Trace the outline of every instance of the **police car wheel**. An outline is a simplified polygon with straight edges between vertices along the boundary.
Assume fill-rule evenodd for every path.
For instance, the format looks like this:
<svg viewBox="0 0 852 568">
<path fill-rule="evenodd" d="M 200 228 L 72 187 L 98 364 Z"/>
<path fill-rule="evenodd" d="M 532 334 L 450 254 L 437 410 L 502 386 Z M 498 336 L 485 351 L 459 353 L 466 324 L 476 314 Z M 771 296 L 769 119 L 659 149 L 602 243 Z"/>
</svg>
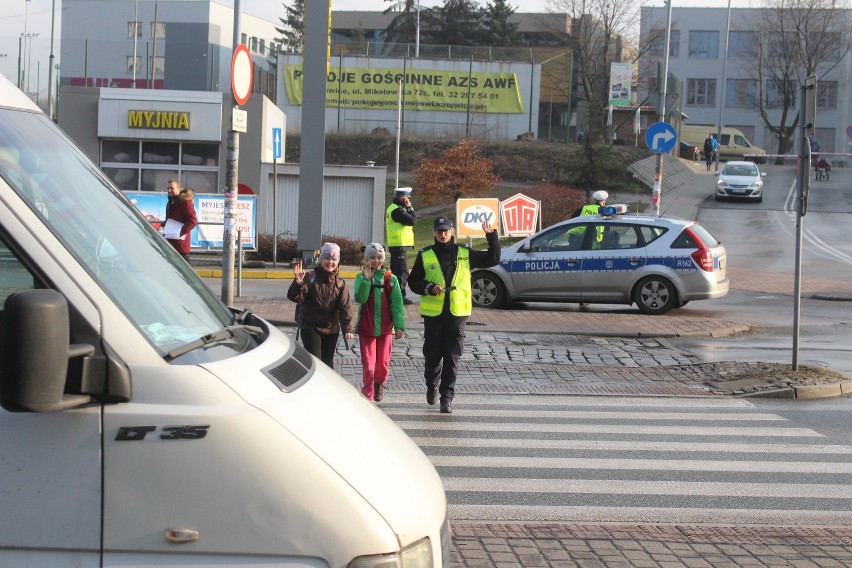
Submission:
<svg viewBox="0 0 852 568">
<path fill-rule="evenodd" d="M 492 308 L 498 308 L 502 306 L 505 300 L 505 289 L 501 281 L 495 275 L 488 273 L 477 273 L 473 275 L 472 284 L 472 296 L 473 302 L 477 307 Z"/>
<path fill-rule="evenodd" d="M 639 281 L 634 291 L 634 301 L 641 312 L 650 315 L 657 315 L 662 314 L 670 310 L 676 306 L 678 301 L 676 291 L 672 283 L 664 277 L 658 276 L 649 276 Z"/>
</svg>

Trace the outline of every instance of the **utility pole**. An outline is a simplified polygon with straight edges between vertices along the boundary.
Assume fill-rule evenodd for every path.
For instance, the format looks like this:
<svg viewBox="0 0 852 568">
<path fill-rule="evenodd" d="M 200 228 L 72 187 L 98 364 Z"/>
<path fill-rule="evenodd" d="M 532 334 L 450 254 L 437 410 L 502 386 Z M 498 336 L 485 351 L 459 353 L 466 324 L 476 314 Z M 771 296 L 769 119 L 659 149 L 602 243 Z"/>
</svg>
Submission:
<svg viewBox="0 0 852 568">
<path fill-rule="evenodd" d="M 667 0 L 667 23 L 666 30 L 664 64 L 661 92 L 660 109 L 660 115 L 659 119 L 662 123 L 666 121 L 666 105 L 669 59 L 671 29 L 672 11 L 672 0 Z M 660 216 L 660 206 L 663 171 L 663 154 L 658 152 L 656 163 L 654 184 L 652 192 L 652 203 L 654 206 L 656 215 Z"/>
</svg>

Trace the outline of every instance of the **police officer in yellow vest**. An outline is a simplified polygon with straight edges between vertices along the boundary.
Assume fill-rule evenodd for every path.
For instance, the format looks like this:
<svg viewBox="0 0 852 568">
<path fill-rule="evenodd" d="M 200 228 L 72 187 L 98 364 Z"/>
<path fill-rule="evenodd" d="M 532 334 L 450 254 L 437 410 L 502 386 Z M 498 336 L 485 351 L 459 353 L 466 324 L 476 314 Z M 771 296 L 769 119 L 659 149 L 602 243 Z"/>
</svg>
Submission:
<svg viewBox="0 0 852 568">
<path fill-rule="evenodd" d="M 585 215 L 597 215 L 600 207 L 606 205 L 606 201 L 608 198 L 608 192 L 601 190 L 593 192 L 592 197 L 594 203 L 585 205 L 574 212 L 572 218 Z"/>
<path fill-rule="evenodd" d="M 401 187 L 395 189 L 394 199 L 386 211 L 385 220 L 388 247 L 390 254 L 390 271 L 398 278 L 403 297 L 403 303 L 407 305 L 414 303 L 406 295 L 408 274 L 407 259 L 407 251 L 414 247 L 414 234 L 413 227 L 418 219 L 410 200 L 411 187 Z"/>
<path fill-rule="evenodd" d="M 499 263 L 501 249 L 497 233 L 486 221 L 481 224 L 488 243 L 488 251 L 479 251 L 455 243 L 453 225 L 449 218 L 441 216 L 434 220 L 434 244 L 421 249 L 418 253 L 408 280 L 411 290 L 420 295 L 420 313 L 424 321 L 424 337 L 423 352 L 425 359 L 426 400 L 429 405 L 436 403 L 436 395 L 440 393 L 440 413 L 451 413 L 456 377 L 457 364 L 463 350 L 466 323 L 472 309 L 471 269 L 491 267 Z"/>
</svg>

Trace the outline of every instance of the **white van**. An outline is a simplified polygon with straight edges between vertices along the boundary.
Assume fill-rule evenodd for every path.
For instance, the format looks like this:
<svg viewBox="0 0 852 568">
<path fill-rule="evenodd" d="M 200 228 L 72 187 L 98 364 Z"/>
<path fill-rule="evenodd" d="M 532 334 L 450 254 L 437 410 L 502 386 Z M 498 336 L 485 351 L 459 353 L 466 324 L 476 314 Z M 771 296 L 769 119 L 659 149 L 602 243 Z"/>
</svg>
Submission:
<svg viewBox="0 0 852 568">
<path fill-rule="evenodd" d="M 247 312 L 228 309 L 110 182 L 28 98 L 0 75 L 0 323 L 0 567 L 89 568 L 143 566 L 436 568 L 449 565 L 450 532 L 445 494 L 435 468 L 411 440 L 356 389 L 273 326 Z"/>
<path fill-rule="evenodd" d="M 764 149 L 754 146 L 739 129 L 723 126 L 719 142 L 720 152 L 720 159 L 724 161 L 730 160 L 751 161 L 758 163 L 766 163 L 766 153 Z M 680 140 L 697 147 L 701 150 L 703 159 L 703 152 L 704 142 L 711 133 L 718 134 L 717 128 L 712 126 L 690 125 L 682 124 L 680 132 Z"/>
</svg>

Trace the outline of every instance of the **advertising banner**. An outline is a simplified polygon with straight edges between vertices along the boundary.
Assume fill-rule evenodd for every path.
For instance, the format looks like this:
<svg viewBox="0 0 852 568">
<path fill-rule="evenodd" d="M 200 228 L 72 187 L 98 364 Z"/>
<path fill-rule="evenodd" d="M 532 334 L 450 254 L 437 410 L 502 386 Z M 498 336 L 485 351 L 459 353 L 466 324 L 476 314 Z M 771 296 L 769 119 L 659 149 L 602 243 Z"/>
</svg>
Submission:
<svg viewBox="0 0 852 568">
<path fill-rule="evenodd" d="M 191 234 L 191 247 L 222 248 L 224 243 L 223 235 L 224 229 L 224 194 L 195 194 L 193 202 L 195 207 L 198 224 Z M 256 202 L 257 197 L 253 195 L 238 195 L 234 233 L 241 230 L 241 245 L 243 249 L 256 249 L 257 214 Z M 166 193 L 148 192 L 122 192 L 159 231 L 164 220 L 167 197 Z"/>
<path fill-rule="evenodd" d="M 534 234 L 537 230 L 540 206 L 540 202 L 520 193 L 500 202 L 503 224 L 504 236 L 526 236 Z"/>
<path fill-rule="evenodd" d="M 609 105 L 614 106 L 630 106 L 632 83 L 632 76 L 633 66 L 629 63 L 612 63 L 611 68 Z"/>
<path fill-rule="evenodd" d="M 500 222 L 499 217 L 500 201 L 495 198 L 466 198 L 456 200 L 456 237 L 477 237 L 484 238 L 484 232 L 482 228 L 482 223 L 487 222 L 499 233 Z"/>
<path fill-rule="evenodd" d="M 365 108 L 384 110 L 395 110 L 398 105 L 398 82 L 403 81 L 403 108 L 407 110 L 464 112 L 514 114 L 525 112 L 516 73 L 465 72 L 437 70 L 390 68 L 341 67 L 331 69 L 327 77 L 326 105 L 330 107 Z M 295 106 L 302 105 L 303 78 L 301 65 L 285 65 L 285 85 L 289 103 Z"/>
</svg>

